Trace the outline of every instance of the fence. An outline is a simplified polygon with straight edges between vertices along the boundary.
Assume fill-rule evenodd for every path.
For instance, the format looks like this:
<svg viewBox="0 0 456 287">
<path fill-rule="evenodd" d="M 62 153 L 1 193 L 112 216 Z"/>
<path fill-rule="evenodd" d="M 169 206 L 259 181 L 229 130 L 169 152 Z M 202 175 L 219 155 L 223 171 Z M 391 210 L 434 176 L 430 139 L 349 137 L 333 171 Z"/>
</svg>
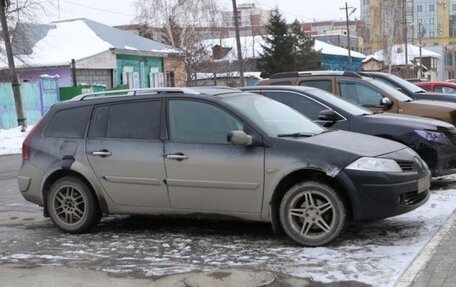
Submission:
<svg viewBox="0 0 456 287">
<path fill-rule="evenodd" d="M 27 82 L 21 84 L 22 101 L 23 101 L 24 110 L 28 125 L 32 125 L 36 123 L 43 114 L 55 103 L 59 101 L 59 92 L 57 79 L 53 78 L 49 78 L 45 77 L 36 82 Z M 17 117 L 15 103 L 11 83 L 0 83 L 0 129 L 9 129 L 17 126 Z"/>
</svg>

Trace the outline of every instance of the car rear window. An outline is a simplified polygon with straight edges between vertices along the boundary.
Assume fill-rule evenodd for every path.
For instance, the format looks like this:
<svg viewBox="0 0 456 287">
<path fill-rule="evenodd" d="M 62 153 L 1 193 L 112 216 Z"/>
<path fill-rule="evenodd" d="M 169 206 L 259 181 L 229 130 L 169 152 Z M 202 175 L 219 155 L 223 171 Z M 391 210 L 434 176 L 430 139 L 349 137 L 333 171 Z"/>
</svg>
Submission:
<svg viewBox="0 0 456 287">
<path fill-rule="evenodd" d="M 55 113 L 45 129 L 44 134 L 47 137 L 77 138 L 82 138 L 84 137 L 91 109 L 91 106 L 85 106 L 76 108 L 61 110 Z"/>
<path fill-rule="evenodd" d="M 109 138 L 130 139 L 153 140 L 159 140 L 159 135 L 160 117 L 161 101 L 156 100 L 152 101 L 144 101 L 113 104 L 108 106 L 99 106 L 95 108 L 90 125 L 89 138 Z"/>
</svg>

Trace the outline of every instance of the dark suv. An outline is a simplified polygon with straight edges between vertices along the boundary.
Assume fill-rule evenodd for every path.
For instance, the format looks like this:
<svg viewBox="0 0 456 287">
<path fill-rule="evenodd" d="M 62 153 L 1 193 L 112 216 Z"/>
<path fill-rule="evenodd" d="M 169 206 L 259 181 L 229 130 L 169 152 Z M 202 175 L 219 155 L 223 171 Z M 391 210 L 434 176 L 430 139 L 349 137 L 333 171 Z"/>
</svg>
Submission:
<svg viewBox="0 0 456 287">
<path fill-rule="evenodd" d="M 414 100 L 402 92 L 380 80 L 362 76 L 357 73 L 351 72 L 327 71 L 313 71 L 309 72 L 298 72 L 280 73 L 272 75 L 269 79 L 262 80 L 256 85 L 285 85 L 308 86 L 323 89 L 348 101 L 367 108 L 375 112 L 383 111 L 387 112 L 427 117 L 445 121 L 452 124 L 456 124 L 456 103 L 421 100 Z"/>
<path fill-rule="evenodd" d="M 256 86 L 243 88 L 242 90 L 261 94 L 291 107 L 318 123 L 328 128 L 339 129 L 387 138 L 404 144 L 416 151 L 428 165 L 434 177 L 456 173 L 456 128 L 452 125 L 445 122 L 427 118 L 389 113 L 375 113 L 334 96 L 330 93 L 319 89 L 301 86 Z"/>
<path fill-rule="evenodd" d="M 28 200 L 44 207 L 44 211 L 60 229 L 72 233 L 84 232 L 98 223 L 103 213 L 144 214 L 221 214 L 249 220 L 272 222 L 275 227 L 281 226 L 292 239 L 303 245 L 314 246 L 329 243 L 339 235 L 349 218 L 357 221 L 388 217 L 411 211 L 427 201 L 430 182 L 430 172 L 423 160 L 412 150 L 399 143 L 370 136 L 342 131 L 330 131 L 316 124 L 290 107 L 260 95 L 220 88 L 216 89 L 153 89 L 120 93 L 124 96 L 88 95 L 54 105 L 23 142 L 23 161 L 18 178 L 20 192 Z"/>
</svg>

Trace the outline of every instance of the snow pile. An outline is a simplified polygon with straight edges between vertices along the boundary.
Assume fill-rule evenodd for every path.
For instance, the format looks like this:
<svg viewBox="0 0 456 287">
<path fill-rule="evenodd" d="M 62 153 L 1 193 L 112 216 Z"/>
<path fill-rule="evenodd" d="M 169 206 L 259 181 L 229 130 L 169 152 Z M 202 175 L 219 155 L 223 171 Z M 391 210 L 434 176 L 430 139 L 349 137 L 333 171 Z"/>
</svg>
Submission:
<svg viewBox="0 0 456 287">
<path fill-rule="evenodd" d="M 393 45 L 390 52 L 391 64 L 395 66 L 404 65 L 405 61 L 405 45 L 404 44 L 400 45 Z M 407 49 L 408 47 L 407 55 L 408 53 L 408 64 L 412 66 L 414 60 L 420 57 L 419 47 L 414 45 L 408 44 Z M 373 54 L 366 57 L 362 62 L 366 62 L 372 59 L 379 61 L 385 61 L 385 50 L 379 50 Z M 422 57 L 426 58 L 428 57 L 440 59 L 441 57 L 439 54 L 428 50 L 424 48 L 421 48 Z"/>
<path fill-rule="evenodd" d="M 26 132 L 21 132 L 21 128 L 17 127 L 12 129 L 4 130 L 0 130 L 0 155 L 16 154 L 20 154 L 22 151 L 22 143 L 30 130 L 34 127 L 29 125 Z"/>
</svg>

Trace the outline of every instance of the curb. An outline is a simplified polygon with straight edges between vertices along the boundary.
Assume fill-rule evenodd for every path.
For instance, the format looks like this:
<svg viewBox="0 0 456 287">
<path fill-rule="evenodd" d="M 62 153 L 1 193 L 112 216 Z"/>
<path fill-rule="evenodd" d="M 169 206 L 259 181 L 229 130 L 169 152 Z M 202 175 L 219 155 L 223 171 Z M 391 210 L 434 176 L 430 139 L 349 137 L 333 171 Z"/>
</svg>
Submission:
<svg viewBox="0 0 456 287">
<path fill-rule="evenodd" d="M 409 287 L 414 281 L 421 271 L 424 269 L 428 262 L 435 252 L 447 233 L 448 233 L 453 225 L 456 224 L 456 210 L 450 216 L 447 221 L 429 241 L 405 271 L 404 271 L 396 282 L 395 287 Z"/>
</svg>

